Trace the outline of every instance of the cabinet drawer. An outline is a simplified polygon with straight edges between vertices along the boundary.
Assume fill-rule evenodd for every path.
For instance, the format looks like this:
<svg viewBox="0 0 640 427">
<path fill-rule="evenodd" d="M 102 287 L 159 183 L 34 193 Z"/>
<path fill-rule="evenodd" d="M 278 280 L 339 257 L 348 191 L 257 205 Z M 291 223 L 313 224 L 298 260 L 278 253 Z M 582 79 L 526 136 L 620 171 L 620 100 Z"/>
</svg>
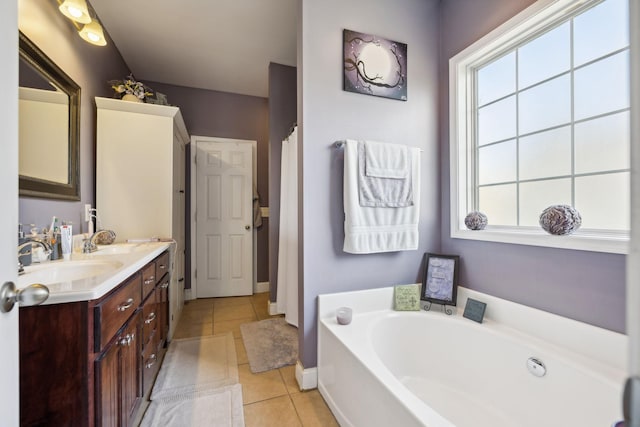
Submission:
<svg viewBox="0 0 640 427">
<path fill-rule="evenodd" d="M 156 283 L 156 266 L 155 262 L 152 262 L 143 268 L 142 273 L 142 284 L 143 288 L 142 291 L 143 299 L 146 298 L 155 287 Z"/>
<path fill-rule="evenodd" d="M 153 333 L 157 329 L 158 321 L 159 314 L 157 309 L 158 305 L 156 299 L 156 294 L 154 291 L 147 299 L 144 303 L 142 310 L 142 345 L 146 348 Z"/>
<path fill-rule="evenodd" d="M 143 385 L 143 390 L 144 394 L 147 394 L 153 384 L 155 377 L 160 365 L 157 341 L 157 335 L 154 330 L 152 334 L 151 339 L 144 349 L 142 356 L 143 363 L 142 367 Z"/>
<path fill-rule="evenodd" d="M 96 353 L 101 351 L 117 332 L 133 314 L 139 306 L 141 302 L 141 276 L 138 274 L 129 279 L 112 294 L 94 308 L 95 341 L 94 345 Z"/>
<path fill-rule="evenodd" d="M 158 283 L 162 278 L 169 270 L 170 266 L 169 261 L 169 252 L 165 252 L 157 258 L 155 262 L 156 264 L 156 283 Z"/>
</svg>

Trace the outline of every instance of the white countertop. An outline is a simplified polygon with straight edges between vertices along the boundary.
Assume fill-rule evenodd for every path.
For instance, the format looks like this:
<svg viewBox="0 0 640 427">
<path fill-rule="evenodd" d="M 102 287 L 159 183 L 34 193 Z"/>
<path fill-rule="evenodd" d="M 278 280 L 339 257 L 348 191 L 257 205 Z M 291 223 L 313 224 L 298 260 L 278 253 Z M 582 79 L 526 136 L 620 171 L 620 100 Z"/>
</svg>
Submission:
<svg viewBox="0 0 640 427">
<path fill-rule="evenodd" d="M 117 249 L 118 244 L 100 247 L 104 249 L 89 254 L 73 253 L 71 257 L 71 262 L 78 261 L 85 261 L 89 263 L 93 261 L 103 261 L 117 266 L 104 273 L 95 276 L 69 281 L 54 283 L 43 283 L 49 288 L 50 294 L 48 299 L 42 305 L 94 300 L 100 298 L 105 295 L 166 250 L 172 246 L 172 242 L 147 242 L 149 243 L 127 244 L 132 250 L 126 253 L 108 253 L 112 250 Z M 60 263 L 68 262 L 63 260 L 57 260 L 33 265 L 33 269 L 43 270 L 49 267 L 54 268 Z M 23 288 L 30 284 L 29 275 L 30 268 L 26 267 L 27 273 L 18 277 L 18 287 Z"/>
</svg>

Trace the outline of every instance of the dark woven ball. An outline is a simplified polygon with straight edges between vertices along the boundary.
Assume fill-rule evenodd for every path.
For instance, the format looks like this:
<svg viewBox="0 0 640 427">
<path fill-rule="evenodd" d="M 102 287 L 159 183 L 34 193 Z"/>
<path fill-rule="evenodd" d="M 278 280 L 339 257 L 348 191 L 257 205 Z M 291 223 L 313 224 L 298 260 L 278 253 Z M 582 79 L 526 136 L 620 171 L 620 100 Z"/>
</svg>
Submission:
<svg viewBox="0 0 640 427">
<path fill-rule="evenodd" d="M 554 235 L 567 235 L 572 233 L 578 229 L 581 225 L 581 216 L 577 210 L 571 206 L 567 205 L 552 205 L 544 210 L 540 216 L 539 221 L 540 226 L 548 233 Z"/>
<path fill-rule="evenodd" d="M 483 230 L 487 226 L 488 222 L 487 216 L 483 213 L 478 211 L 472 211 L 466 216 L 464 221 L 467 228 L 471 230 Z"/>
</svg>

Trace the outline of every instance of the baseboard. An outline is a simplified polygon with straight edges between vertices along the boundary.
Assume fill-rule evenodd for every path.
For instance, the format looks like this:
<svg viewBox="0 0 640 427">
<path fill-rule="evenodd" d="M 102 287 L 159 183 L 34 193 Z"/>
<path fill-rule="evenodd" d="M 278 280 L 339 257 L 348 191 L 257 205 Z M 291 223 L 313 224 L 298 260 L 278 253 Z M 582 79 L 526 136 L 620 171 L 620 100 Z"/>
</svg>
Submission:
<svg viewBox="0 0 640 427">
<path fill-rule="evenodd" d="M 285 314 L 277 311 L 277 303 L 275 302 L 268 301 L 268 307 L 269 315 L 272 316 L 280 314 Z"/>
<path fill-rule="evenodd" d="M 317 388 L 318 384 L 318 374 L 317 367 L 305 369 L 302 365 L 299 359 L 296 364 L 295 372 L 296 380 L 301 391 L 308 390 Z"/>
<path fill-rule="evenodd" d="M 195 299 L 195 298 L 192 293 L 192 289 L 185 289 L 184 292 L 184 300 L 187 301 Z"/>
<path fill-rule="evenodd" d="M 270 289 L 269 282 L 257 282 L 254 289 L 254 293 L 260 293 L 269 292 Z"/>
</svg>

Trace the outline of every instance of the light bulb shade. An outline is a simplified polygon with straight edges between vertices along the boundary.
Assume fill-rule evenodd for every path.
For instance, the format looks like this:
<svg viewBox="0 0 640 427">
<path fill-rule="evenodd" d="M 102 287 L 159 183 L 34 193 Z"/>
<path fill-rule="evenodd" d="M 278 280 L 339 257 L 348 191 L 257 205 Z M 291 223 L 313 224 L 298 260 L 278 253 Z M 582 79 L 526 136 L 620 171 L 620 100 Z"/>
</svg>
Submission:
<svg viewBox="0 0 640 427">
<path fill-rule="evenodd" d="M 79 31 L 79 35 L 86 41 L 92 44 L 99 46 L 104 46 L 107 44 L 105 36 L 102 28 L 100 24 L 97 20 L 94 20 L 89 23 L 84 25 L 82 29 Z"/>
<path fill-rule="evenodd" d="M 87 24 L 91 22 L 91 18 L 88 9 L 87 4 L 85 0 L 65 0 L 59 7 L 60 12 L 68 18 L 78 23 Z"/>
</svg>

